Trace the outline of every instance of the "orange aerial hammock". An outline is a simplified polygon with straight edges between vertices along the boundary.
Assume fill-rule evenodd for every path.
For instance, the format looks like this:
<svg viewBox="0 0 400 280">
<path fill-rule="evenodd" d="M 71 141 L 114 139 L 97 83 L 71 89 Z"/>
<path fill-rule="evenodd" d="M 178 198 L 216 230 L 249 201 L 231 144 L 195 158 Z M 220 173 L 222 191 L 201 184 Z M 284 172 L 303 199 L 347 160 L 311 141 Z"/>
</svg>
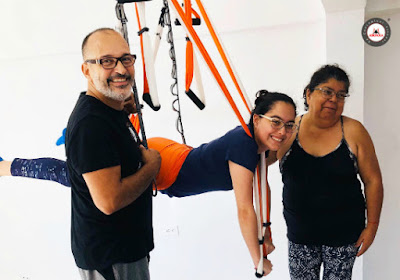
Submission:
<svg viewBox="0 0 400 280">
<path fill-rule="evenodd" d="M 145 14 L 145 3 L 142 1 L 135 1 L 135 7 L 139 30 L 138 34 L 140 37 L 140 43 L 141 47 L 144 78 L 144 82 L 143 99 L 152 109 L 156 111 L 160 109 L 160 105 L 158 95 L 156 82 L 155 78 L 154 59 L 154 54 L 152 50 L 153 49 L 151 43 L 150 38 L 148 33 L 149 29 L 146 25 Z"/>
<path fill-rule="evenodd" d="M 201 76 L 198 64 L 195 53 L 193 51 L 193 45 L 189 38 L 190 37 L 186 37 L 186 65 L 185 88 L 185 92 L 187 95 L 195 104 L 201 110 L 205 108 L 205 101 L 204 90 L 202 86 Z M 186 20 L 191 26 L 200 24 L 200 19 L 198 13 L 193 9 L 191 4 L 191 0 L 184 0 L 185 16 Z M 193 77 L 195 75 L 198 92 L 197 96 L 191 88 Z M 193 14 L 196 18 L 191 18 Z"/>
</svg>

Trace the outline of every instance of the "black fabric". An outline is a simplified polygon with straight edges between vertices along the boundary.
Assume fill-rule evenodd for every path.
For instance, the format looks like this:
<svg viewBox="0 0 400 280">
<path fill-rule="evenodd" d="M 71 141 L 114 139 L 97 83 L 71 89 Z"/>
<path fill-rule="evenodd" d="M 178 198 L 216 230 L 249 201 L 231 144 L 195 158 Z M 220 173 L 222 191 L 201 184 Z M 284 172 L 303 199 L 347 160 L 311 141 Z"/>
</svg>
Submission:
<svg viewBox="0 0 400 280">
<path fill-rule="evenodd" d="M 343 138 L 338 148 L 326 156 L 320 157 L 313 156 L 304 151 L 296 139 L 293 143 L 289 154 L 281 166 L 282 178 L 284 184 L 283 193 L 284 215 L 287 226 L 289 240 L 297 244 L 339 246 L 355 243 L 365 226 L 365 202 L 353 160 L 350 156 L 350 152 Z"/>
<path fill-rule="evenodd" d="M 106 280 L 116 280 L 115 277 L 112 266 L 109 266 L 109 267 L 102 269 L 97 270 L 105 279 Z"/>
<path fill-rule="evenodd" d="M 128 118 L 124 112 L 112 109 L 93 97 L 88 96 L 82 93 L 70 117 L 67 128 L 66 142 L 67 165 L 72 191 L 72 207 L 71 234 L 72 250 L 77 266 L 83 269 L 92 270 L 104 269 L 115 263 L 128 262 L 134 262 L 146 256 L 153 248 L 152 209 L 152 192 L 150 187 L 137 199 L 126 207 L 110 215 L 105 215 L 95 206 L 84 180 L 82 174 L 101 169 L 121 165 L 121 179 L 136 172 L 141 166 L 141 155 L 135 135 L 131 134 L 127 128 Z"/>
</svg>

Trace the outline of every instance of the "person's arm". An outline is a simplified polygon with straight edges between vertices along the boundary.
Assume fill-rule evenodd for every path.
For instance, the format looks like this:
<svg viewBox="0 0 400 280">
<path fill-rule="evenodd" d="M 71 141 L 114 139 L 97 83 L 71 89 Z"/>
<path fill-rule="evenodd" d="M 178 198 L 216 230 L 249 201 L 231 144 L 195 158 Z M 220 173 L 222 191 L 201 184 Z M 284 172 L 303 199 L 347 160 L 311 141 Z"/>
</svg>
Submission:
<svg viewBox="0 0 400 280">
<path fill-rule="evenodd" d="M 367 208 L 367 226 L 362 232 L 356 244 L 357 247 L 361 246 L 357 256 L 360 256 L 367 251 L 374 239 L 378 228 L 379 222 L 383 199 L 383 188 L 381 172 L 375 151 L 373 143 L 368 133 L 361 123 L 355 121 L 354 126 L 357 150 L 357 156 L 360 176 L 364 186 Z"/>
<path fill-rule="evenodd" d="M 121 166 L 117 166 L 106 168 L 83 174 L 83 177 L 89 189 L 92 198 L 97 208 L 105 214 L 109 215 L 127 206 L 137 199 L 150 185 L 155 178 L 159 170 L 161 162 L 161 158 L 158 152 L 152 149 L 147 150 L 141 146 L 141 150 L 144 164 L 137 172 L 125 178 L 121 179 Z"/>
<path fill-rule="evenodd" d="M 229 161 L 229 169 L 231 176 L 234 191 L 237 205 L 238 217 L 241 232 L 249 251 L 255 267 L 257 267 L 260 259 L 260 252 L 257 231 L 257 220 L 253 205 L 253 194 L 252 190 L 253 180 L 253 174 L 250 170 L 231 161 Z M 264 276 L 270 273 L 272 269 L 272 265 L 270 261 L 264 258 Z"/>
</svg>

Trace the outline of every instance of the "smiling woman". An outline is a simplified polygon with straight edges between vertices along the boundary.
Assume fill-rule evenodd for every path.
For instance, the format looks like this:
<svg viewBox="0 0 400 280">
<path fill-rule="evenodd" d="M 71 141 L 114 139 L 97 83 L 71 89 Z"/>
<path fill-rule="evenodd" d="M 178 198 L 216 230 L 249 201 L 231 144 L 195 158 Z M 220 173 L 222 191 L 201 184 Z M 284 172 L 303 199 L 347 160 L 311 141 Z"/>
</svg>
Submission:
<svg viewBox="0 0 400 280">
<path fill-rule="evenodd" d="M 383 196 L 382 177 L 372 141 L 367 131 L 360 122 L 342 115 L 350 84 L 347 74 L 336 65 L 325 65 L 315 72 L 304 91 L 304 103 L 308 113 L 297 118 L 298 131 L 278 152 L 284 188 L 283 192 L 284 214 L 288 230 L 289 248 L 289 263 L 291 279 L 319 279 L 320 266 L 324 263 L 324 279 L 350 279 L 355 258 L 363 254 L 373 242 L 378 226 Z M 357 175 L 361 177 L 366 198 L 367 224 L 365 226 L 365 201 Z"/>
</svg>

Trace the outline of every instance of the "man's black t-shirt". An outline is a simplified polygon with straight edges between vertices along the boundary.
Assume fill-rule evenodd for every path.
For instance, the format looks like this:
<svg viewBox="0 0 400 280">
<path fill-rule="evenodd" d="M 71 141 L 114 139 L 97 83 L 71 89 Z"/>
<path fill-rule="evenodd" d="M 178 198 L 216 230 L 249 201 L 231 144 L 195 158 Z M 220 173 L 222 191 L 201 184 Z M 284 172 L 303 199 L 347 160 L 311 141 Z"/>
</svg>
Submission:
<svg viewBox="0 0 400 280">
<path fill-rule="evenodd" d="M 69 119 L 66 135 L 66 145 L 67 165 L 70 178 L 72 193 L 72 205 L 71 234 L 72 250 L 77 266 L 83 269 L 88 269 L 92 270 L 105 268 L 115 263 L 122 263 L 133 262 L 146 256 L 154 248 L 152 222 L 152 192 L 150 187 L 138 198 L 129 205 L 110 215 L 106 215 L 97 208 L 94 203 L 84 180 L 82 174 L 114 166 L 121 165 L 121 179 L 136 172 L 142 166 L 141 153 L 138 146 L 138 140 L 135 134 L 128 127 L 129 121 L 125 112 L 115 110 L 93 97 L 82 93 Z"/>
</svg>

